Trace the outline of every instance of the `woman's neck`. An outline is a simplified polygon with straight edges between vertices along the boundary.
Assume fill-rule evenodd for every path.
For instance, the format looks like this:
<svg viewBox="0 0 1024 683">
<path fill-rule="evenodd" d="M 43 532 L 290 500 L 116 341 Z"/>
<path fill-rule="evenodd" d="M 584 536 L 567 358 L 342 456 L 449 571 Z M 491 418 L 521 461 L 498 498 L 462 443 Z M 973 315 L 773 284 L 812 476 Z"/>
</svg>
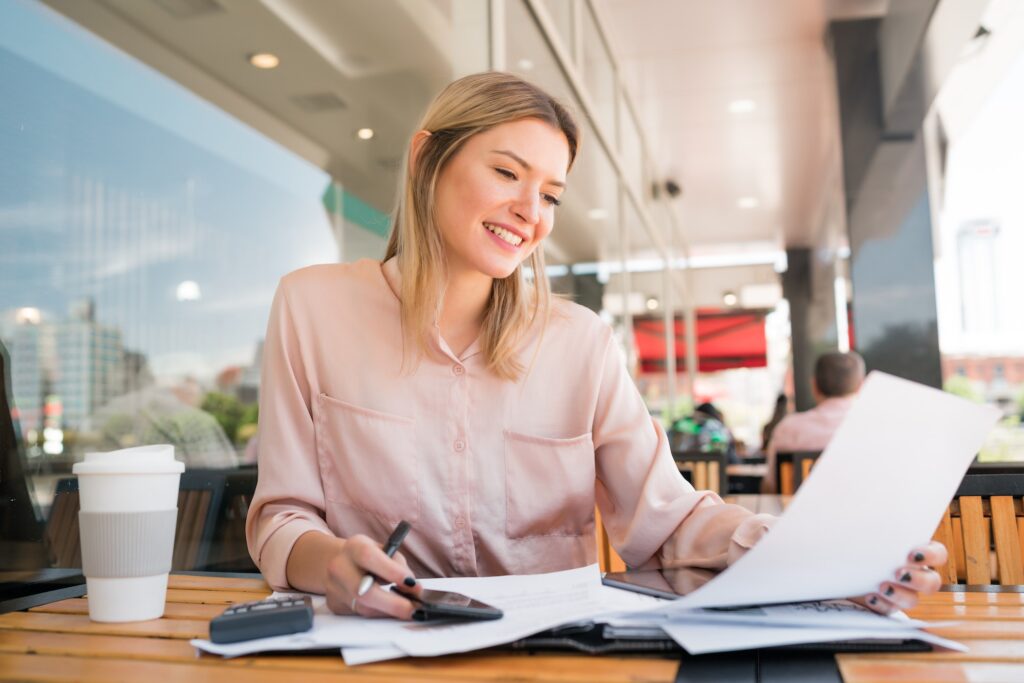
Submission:
<svg viewBox="0 0 1024 683">
<path fill-rule="evenodd" d="M 456 354 L 461 354 L 479 335 L 487 305 L 492 289 L 493 279 L 477 271 L 463 270 L 449 273 L 439 322 L 442 336 Z"/>
</svg>

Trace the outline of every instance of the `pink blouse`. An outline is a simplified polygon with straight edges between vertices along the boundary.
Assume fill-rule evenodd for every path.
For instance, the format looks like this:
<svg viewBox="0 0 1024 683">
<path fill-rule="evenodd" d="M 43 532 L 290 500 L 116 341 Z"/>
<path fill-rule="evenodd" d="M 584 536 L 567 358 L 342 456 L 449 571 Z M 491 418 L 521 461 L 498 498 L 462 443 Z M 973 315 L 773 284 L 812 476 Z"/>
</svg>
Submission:
<svg viewBox="0 0 1024 683">
<path fill-rule="evenodd" d="M 596 562 L 594 507 L 597 503 L 613 545 L 628 565 L 722 567 L 757 540 L 767 527 L 765 520 L 708 492 L 697 492 L 678 474 L 663 429 L 649 414 L 618 353 L 611 329 L 588 309 L 558 299 L 542 336 L 537 325 L 521 347 L 520 360 L 530 371 L 516 382 L 501 380 L 488 371 L 478 342 L 457 357 L 435 328 L 432 353 L 404 370 L 399 312 L 400 278 L 394 264 L 363 260 L 356 263 L 312 266 L 284 276 L 273 301 L 264 349 L 259 424 L 259 480 L 246 522 L 249 551 L 271 587 L 287 589 L 286 562 L 296 539 L 311 530 L 344 538 L 360 533 L 383 542 L 401 518 L 414 526 L 401 549 L 417 577 L 468 576 L 548 572 Z"/>
</svg>

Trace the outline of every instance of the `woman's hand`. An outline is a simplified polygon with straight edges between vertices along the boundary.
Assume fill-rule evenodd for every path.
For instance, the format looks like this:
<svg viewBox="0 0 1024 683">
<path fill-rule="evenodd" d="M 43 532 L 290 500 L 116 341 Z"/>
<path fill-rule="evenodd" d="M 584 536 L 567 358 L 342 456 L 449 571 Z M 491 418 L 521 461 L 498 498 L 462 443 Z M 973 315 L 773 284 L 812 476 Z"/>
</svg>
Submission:
<svg viewBox="0 0 1024 683">
<path fill-rule="evenodd" d="M 356 614 L 369 617 L 393 617 L 406 620 L 410 619 L 415 608 L 411 601 L 390 590 L 385 590 L 376 582 L 364 596 L 356 596 L 360 582 L 367 573 L 371 573 L 384 583 L 393 583 L 405 593 L 419 595 L 422 589 L 410 572 L 407 562 L 399 552 L 391 559 L 383 552 L 382 546 L 364 535 L 357 535 L 345 540 L 340 549 L 328 562 L 325 584 L 325 593 L 329 609 L 336 614 Z"/>
<path fill-rule="evenodd" d="M 949 555 L 944 545 L 934 540 L 926 545 L 911 551 L 908 557 L 908 563 L 895 572 L 893 580 L 884 582 L 879 586 L 879 591 L 857 599 L 855 601 L 878 613 L 887 614 L 895 610 L 908 610 L 917 605 L 920 594 L 930 594 L 936 592 L 941 584 L 941 577 L 932 567 L 944 565 Z"/>
</svg>

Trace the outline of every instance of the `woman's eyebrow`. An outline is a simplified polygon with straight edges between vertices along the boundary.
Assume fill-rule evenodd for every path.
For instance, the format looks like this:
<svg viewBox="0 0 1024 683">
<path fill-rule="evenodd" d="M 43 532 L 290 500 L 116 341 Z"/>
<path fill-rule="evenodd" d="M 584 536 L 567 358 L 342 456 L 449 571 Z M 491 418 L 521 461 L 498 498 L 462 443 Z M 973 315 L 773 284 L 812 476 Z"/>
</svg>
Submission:
<svg viewBox="0 0 1024 683">
<path fill-rule="evenodd" d="M 532 166 L 526 161 L 518 155 L 511 151 L 507 150 L 491 150 L 492 153 L 502 154 L 511 158 L 528 171 L 532 171 Z M 549 180 L 546 182 L 561 188 L 565 188 L 565 183 L 557 180 Z"/>
</svg>

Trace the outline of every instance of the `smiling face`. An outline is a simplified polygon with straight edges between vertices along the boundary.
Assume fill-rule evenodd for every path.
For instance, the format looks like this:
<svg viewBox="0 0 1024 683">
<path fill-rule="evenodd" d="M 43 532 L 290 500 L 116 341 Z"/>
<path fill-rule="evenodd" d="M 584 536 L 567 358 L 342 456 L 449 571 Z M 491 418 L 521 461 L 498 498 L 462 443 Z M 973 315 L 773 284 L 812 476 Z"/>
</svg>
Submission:
<svg viewBox="0 0 1024 683">
<path fill-rule="evenodd" d="M 506 278 L 535 250 L 553 229 L 555 208 L 564 189 L 565 178 L 570 161 L 568 141 L 560 130 L 538 119 L 528 118 L 499 125 L 470 138 L 445 166 L 438 179 L 435 198 L 436 219 L 444 241 L 450 274 L 473 272 L 492 278 Z"/>
</svg>

